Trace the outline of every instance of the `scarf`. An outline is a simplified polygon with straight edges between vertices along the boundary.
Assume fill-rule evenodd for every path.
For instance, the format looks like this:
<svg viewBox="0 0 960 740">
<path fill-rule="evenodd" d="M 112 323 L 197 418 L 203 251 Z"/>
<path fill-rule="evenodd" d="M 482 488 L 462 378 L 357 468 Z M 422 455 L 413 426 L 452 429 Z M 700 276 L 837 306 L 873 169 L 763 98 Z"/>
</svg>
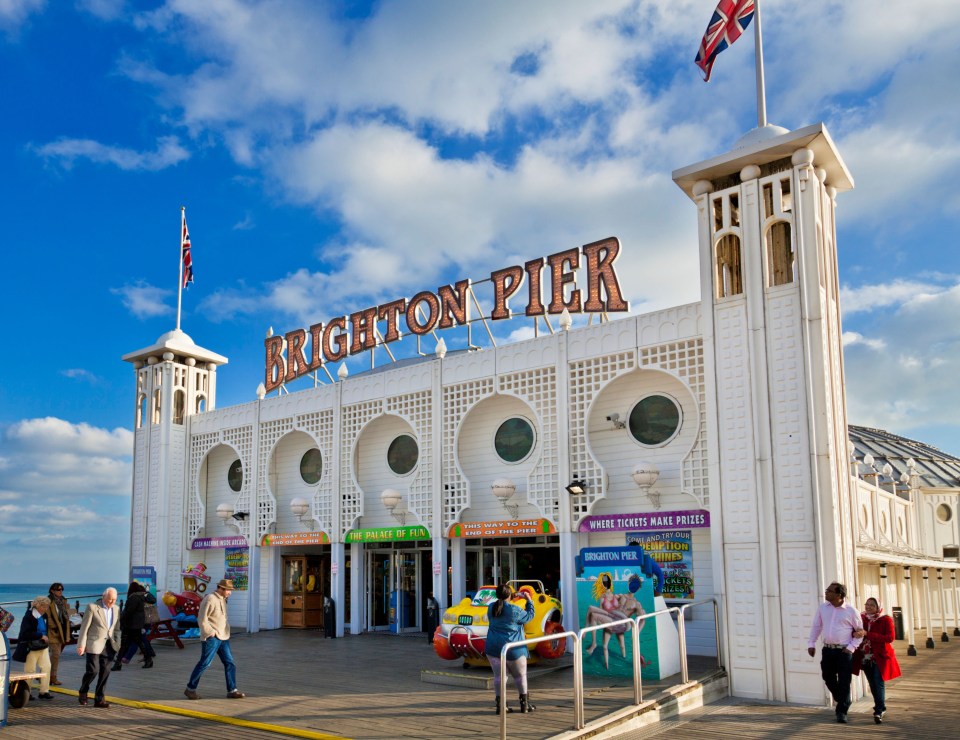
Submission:
<svg viewBox="0 0 960 740">
<path fill-rule="evenodd" d="M 872 645 L 869 638 L 869 634 L 874 624 L 882 615 L 882 608 L 878 607 L 876 613 L 872 615 L 865 613 L 861 615 L 864 626 L 868 634 L 865 637 L 862 643 L 864 660 L 872 660 L 873 656 Z"/>
</svg>

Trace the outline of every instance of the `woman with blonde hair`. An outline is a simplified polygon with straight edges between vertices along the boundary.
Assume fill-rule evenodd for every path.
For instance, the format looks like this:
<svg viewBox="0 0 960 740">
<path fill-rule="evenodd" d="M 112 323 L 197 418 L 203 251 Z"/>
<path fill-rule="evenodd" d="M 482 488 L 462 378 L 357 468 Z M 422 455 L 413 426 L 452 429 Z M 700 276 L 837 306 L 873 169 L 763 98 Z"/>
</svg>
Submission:
<svg viewBox="0 0 960 740">
<path fill-rule="evenodd" d="M 37 596 L 21 620 L 17 646 L 12 659 L 25 662 L 24 672 L 41 672 L 39 700 L 53 700 L 53 695 L 49 692 L 51 666 L 49 648 L 49 641 L 45 616 L 50 606 L 50 599 L 45 596 Z"/>
</svg>

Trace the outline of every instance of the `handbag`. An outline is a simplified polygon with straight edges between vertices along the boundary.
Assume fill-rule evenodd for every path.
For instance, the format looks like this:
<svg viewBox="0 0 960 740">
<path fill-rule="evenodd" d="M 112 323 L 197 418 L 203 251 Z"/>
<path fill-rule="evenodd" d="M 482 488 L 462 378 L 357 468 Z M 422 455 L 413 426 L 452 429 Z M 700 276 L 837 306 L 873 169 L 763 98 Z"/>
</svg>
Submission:
<svg viewBox="0 0 960 740">
<path fill-rule="evenodd" d="M 7 632 L 15 618 L 12 613 L 0 607 L 0 632 Z"/>
<path fill-rule="evenodd" d="M 46 649 L 49 647 L 48 643 L 40 639 L 36 639 L 28 641 L 28 650 L 32 652 L 33 651 L 38 651 Z"/>
</svg>

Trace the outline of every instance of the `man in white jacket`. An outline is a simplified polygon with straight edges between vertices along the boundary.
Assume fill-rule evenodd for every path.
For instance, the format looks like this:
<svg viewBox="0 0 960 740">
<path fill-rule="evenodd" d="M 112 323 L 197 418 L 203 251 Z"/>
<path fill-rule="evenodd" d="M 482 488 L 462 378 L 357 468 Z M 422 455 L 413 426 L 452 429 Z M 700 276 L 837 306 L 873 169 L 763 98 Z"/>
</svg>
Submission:
<svg viewBox="0 0 960 740">
<path fill-rule="evenodd" d="M 198 615 L 198 625 L 202 642 L 201 658 L 193 670 L 184 693 L 186 697 L 192 700 L 200 699 L 197 689 L 201 676 L 210 665 L 215 656 L 219 656 L 225 670 L 227 692 L 227 698 L 237 699 L 244 698 L 245 694 L 236 688 L 236 667 L 230 645 L 230 630 L 227 614 L 227 600 L 234 589 L 234 583 L 228 579 L 223 579 L 218 582 L 216 590 L 203 598 Z"/>
</svg>

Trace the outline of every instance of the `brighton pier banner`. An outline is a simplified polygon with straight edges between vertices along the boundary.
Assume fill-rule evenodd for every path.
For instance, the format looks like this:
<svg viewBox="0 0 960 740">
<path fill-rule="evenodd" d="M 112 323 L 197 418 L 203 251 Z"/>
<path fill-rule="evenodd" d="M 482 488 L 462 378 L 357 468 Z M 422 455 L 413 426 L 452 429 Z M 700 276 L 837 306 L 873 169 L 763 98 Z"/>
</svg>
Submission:
<svg viewBox="0 0 960 740">
<path fill-rule="evenodd" d="M 402 315 L 408 331 L 415 335 L 423 335 L 435 330 L 470 324 L 469 298 L 472 291 L 470 279 L 440 287 L 434 292 L 422 291 L 409 300 L 402 298 L 313 325 L 307 329 L 299 329 L 266 338 L 265 388 L 267 392 L 320 368 L 324 363 L 337 362 L 375 347 L 399 340 L 402 335 L 400 324 Z M 509 319 L 512 315 L 508 301 L 527 283 L 525 316 L 534 317 L 548 314 L 626 312 L 630 306 L 623 298 L 614 265 L 620 251 L 619 241 L 615 236 L 585 245 L 580 249 L 571 249 L 492 272 L 489 280 L 493 290 L 491 320 Z M 575 280 L 582 264 L 586 271 L 585 297 Z M 543 286 L 545 279 L 550 281 L 550 302 L 544 305 Z M 384 322 L 386 331 L 380 331 L 379 322 Z"/>
</svg>

